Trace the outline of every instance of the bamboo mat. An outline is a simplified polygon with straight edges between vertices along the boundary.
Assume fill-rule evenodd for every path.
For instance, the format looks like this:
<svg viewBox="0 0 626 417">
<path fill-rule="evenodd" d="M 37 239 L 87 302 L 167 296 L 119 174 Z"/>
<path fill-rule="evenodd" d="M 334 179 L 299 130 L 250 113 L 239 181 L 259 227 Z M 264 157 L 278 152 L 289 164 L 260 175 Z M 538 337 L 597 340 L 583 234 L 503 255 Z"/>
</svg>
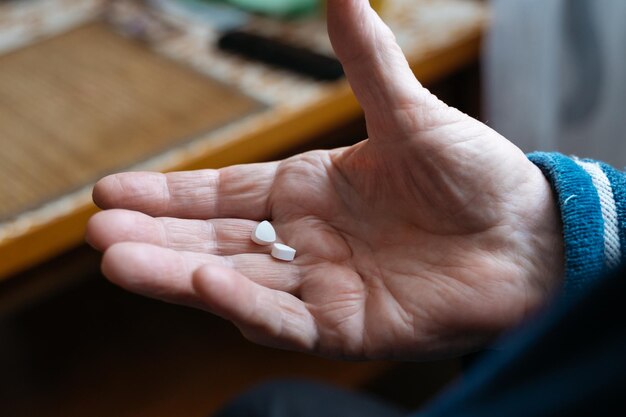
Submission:
<svg viewBox="0 0 626 417">
<path fill-rule="evenodd" d="M 261 108 L 261 104 L 233 89 L 153 53 L 143 45 L 119 36 L 102 23 L 92 23 L 68 33 L 0 57 L 0 221 L 12 218 L 19 214 L 88 184 L 108 173 L 127 168 L 186 141 L 193 137 L 243 117 Z"/>
</svg>

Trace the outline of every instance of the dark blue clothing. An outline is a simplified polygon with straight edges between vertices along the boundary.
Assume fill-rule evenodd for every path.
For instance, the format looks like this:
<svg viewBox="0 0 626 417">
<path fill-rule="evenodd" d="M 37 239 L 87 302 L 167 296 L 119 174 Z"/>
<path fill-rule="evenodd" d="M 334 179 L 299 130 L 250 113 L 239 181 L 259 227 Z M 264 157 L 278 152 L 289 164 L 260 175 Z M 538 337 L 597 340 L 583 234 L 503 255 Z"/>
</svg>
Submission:
<svg viewBox="0 0 626 417">
<path fill-rule="evenodd" d="M 408 411 L 365 395 L 318 383 L 299 380 L 278 380 L 261 385 L 243 394 L 213 417 L 405 417 Z"/>
<path fill-rule="evenodd" d="M 593 289 L 577 300 L 563 300 L 555 305 L 540 318 L 506 338 L 499 349 L 472 367 L 461 383 L 443 395 L 423 412 L 415 415 L 422 417 L 468 417 L 565 416 L 569 417 L 588 416 L 626 416 L 626 304 L 623 299 L 626 294 L 626 266 L 617 272 L 597 284 Z"/>
</svg>

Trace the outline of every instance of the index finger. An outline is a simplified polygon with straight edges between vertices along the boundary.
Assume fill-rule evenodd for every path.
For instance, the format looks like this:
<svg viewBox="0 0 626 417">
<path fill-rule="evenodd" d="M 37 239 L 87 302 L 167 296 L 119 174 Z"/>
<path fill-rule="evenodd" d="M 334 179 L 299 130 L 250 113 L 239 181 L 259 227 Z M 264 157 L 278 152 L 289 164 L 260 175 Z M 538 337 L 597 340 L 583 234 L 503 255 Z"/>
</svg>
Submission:
<svg viewBox="0 0 626 417">
<path fill-rule="evenodd" d="M 139 211 L 155 217 L 173 217 L 193 219 L 228 218 L 244 218 L 254 220 L 262 220 L 270 217 L 270 206 L 268 199 L 279 162 L 270 163 L 239 165 L 216 170 L 211 169 L 185 172 L 175 172 L 166 174 L 149 172 L 133 172 L 110 175 L 97 182 L 93 191 L 93 200 L 101 209 L 111 209 L 115 208 Z"/>
</svg>

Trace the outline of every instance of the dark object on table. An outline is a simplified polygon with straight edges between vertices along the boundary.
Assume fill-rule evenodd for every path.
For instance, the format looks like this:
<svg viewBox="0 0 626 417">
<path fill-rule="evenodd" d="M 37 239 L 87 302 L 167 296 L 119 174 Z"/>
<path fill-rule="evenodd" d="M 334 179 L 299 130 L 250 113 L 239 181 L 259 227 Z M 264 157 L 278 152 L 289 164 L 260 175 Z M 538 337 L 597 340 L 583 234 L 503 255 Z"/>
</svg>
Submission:
<svg viewBox="0 0 626 417">
<path fill-rule="evenodd" d="M 318 80 L 331 81 L 339 79 L 344 76 L 343 68 L 337 59 L 302 47 L 297 47 L 279 40 L 240 30 L 234 30 L 225 33 L 218 39 L 218 47 L 223 50 L 244 56 L 249 59 L 259 61 L 277 67 L 293 71 Z"/>
</svg>

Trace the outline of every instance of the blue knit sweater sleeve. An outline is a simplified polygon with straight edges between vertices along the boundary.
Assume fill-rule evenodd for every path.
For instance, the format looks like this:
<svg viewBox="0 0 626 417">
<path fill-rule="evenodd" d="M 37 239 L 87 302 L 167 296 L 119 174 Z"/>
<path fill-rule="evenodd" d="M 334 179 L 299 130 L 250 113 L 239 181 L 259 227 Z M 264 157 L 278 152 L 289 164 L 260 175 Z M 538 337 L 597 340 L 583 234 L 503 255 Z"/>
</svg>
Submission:
<svg viewBox="0 0 626 417">
<path fill-rule="evenodd" d="M 557 197 L 562 217 L 566 262 L 565 294 L 571 296 L 581 292 L 608 271 L 617 267 L 626 259 L 626 173 L 619 171 L 608 165 L 597 161 L 571 158 L 561 154 L 537 152 L 528 155 L 529 159 L 539 167 L 550 182 Z"/>
</svg>

